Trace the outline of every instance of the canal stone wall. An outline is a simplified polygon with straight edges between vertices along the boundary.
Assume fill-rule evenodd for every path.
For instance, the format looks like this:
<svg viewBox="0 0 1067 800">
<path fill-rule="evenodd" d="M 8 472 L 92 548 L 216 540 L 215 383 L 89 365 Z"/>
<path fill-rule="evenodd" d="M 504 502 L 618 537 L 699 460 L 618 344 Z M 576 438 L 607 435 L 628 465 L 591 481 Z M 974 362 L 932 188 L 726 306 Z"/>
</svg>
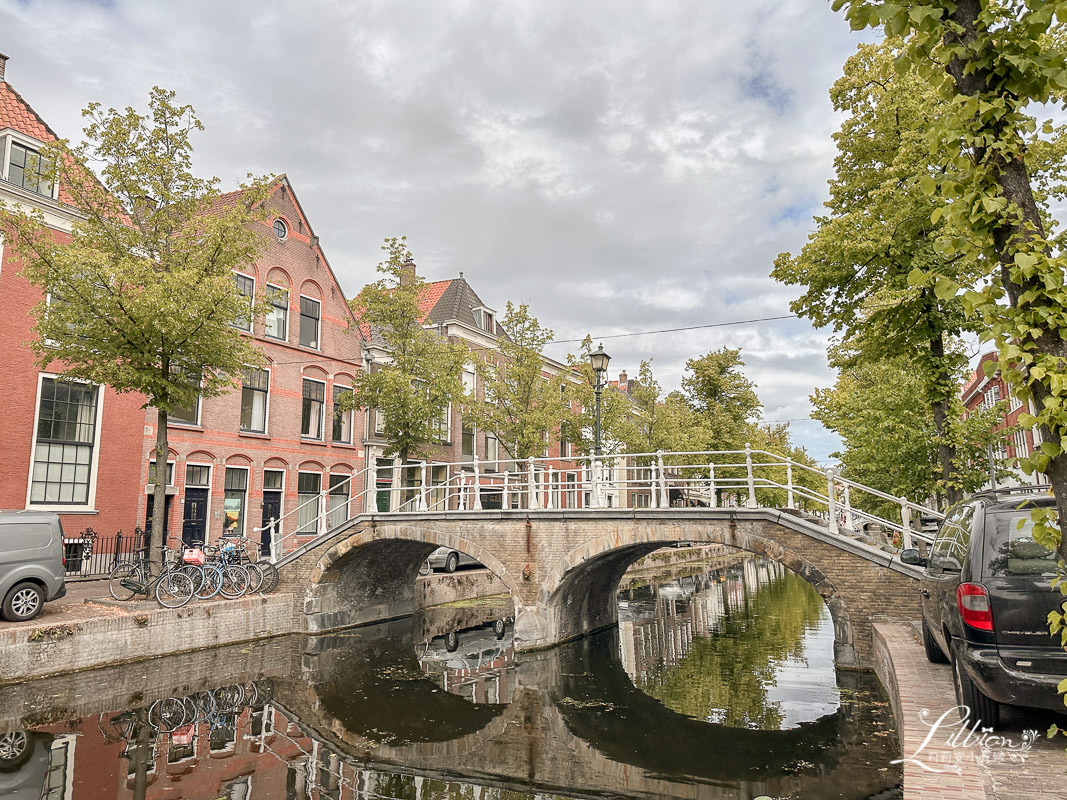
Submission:
<svg viewBox="0 0 1067 800">
<path fill-rule="evenodd" d="M 239 600 L 198 603 L 179 609 L 156 609 L 42 626 L 26 623 L 0 629 L 0 684 L 171 654 L 204 649 L 291 633 L 298 625 L 294 598 L 284 593 L 264 596 L 246 597 Z"/>
<path fill-rule="evenodd" d="M 775 559 L 808 581 L 822 596 L 834 621 L 836 663 L 842 667 L 872 668 L 874 621 L 905 621 L 919 618 L 918 570 L 865 543 L 832 534 L 815 523 L 775 509 L 624 510 L 556 511 L 384 515 L 359 518 L 298 550 L 282 562 L 282 586 L 302 600 L 298 609 L 303 631 L 319 632 L 413 614 L 418 604 L 414 583 L 419 564 L 438 546 L 446 545 L 474 557 L 493 572 L 516 605 L 515 644 L 521 651 L 551 646 L 617 623 L 616 587 L 629 565 L 668 544 L 682 542 L 725 545 Z"/>
</svg>

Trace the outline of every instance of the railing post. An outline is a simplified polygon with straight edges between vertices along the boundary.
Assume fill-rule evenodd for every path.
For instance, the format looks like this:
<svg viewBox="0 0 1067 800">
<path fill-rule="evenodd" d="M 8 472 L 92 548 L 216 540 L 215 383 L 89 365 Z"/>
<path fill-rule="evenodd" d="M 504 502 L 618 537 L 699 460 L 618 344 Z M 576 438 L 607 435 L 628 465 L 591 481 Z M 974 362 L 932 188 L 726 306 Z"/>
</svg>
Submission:
<svg viewBox="0 0 1067 800">
<path fill-rule="evenodd" d="M 747 508 L 756 508 L 755 486 L 753 468 L 751 445 L 747 441 L 745 444 L 745 453 L 748 491 L 748 495 Z"/>
<path fill-rule="evenodd" d="M 418 510 L 424 512 L 428 510 L 427 499 L 427 484 L 428 474 L 427 465 L 424 460 L 421 465 L 420 488 L 418 506 Z"/>
<path fill-rule="evenodd" d="M 840 533 L 837 517 L 837 511 L 835 491 L 835 471 L 831 468 L 826 470 L 827 484 L 828 520 L 830 532 L 836 534 Z"/>
<path fill-rule="evenodd" d="M 509 481 L 510 473 L 506 470 L 503 474 L 502 501 L 501 510 L 506 510 L 510 509 L 510 490 Z"/>
<path fill-rule="evenodd" d="M 316 525 L 316 529 L 319 536 L 327 532 L 327 520 L 326 509 L 328 497 L 327 491 L 322 491 L 319 495 L 317 502 L 317 508 L 318 516 Z"/>
<path fill-rule="evenodd" d="M 795 508 L 794 489 L 793 484 L 792 459 L 788 460 L 786 465 L 787 469 L 787 508 L 791 509 Z"/>
<path fill-rule="evenodd" d="M 528 509 L 532 510 L 539 508 L 535 483 L 534 459 L 531 455 L 528 459 Z"/>
<path fill-rule="evenodd" d="M 275 563 L 281 556 L 277 533 L 277 520 L 272 516 L 269 521 L 269 534 L 270 560 Z"/>
<path fill-rule="evenodd" d="M 475 451 L 473 458 L 473 467 L 474 471 L 473 482 L 474 499 L 473 506 L 473 510 L 478 511 L 482 510 L 480 494 L 480 463 Z"/>
<path fill-rule="evenodd" d="M 900 497 L 901 509 L 902 531 L 902 539 L 901 541 L 902 549 L 909 549 L 913 547 L 913 542 L 911 534 L 911 510 L 909 501 L 904 497 Z"/>
<path fill-rule="evenodd" d="M 601 507 L 600 499 L 600 473 L 601 465 L 600 460 L 594 457 L 590 457 L 589 462 L 589 479 L 591 490 L 590 494 L 591 508 L 597 508 Z"/>
<path fill-rule="evenodd" d="M 123 534 L 121 530 L 118 530 L 116 536 L 116 540 L 112 570 L 116 567 L 120 561 L 120 557 L 122 550 L 122 544 Z"/>
<path fill-rule="evenodd" d="M 845 526 L 850 531 L 854 531 L 854 519 L 850 499 L 850 486 L 845 482 L 843 489 L 843 495 L 845 510 Z"/>
<path fill-rule="evenodd" d="M 546 467 L 546 486 L 547 492 L 546 496 L 545 509 L 550 510 L 554 508 L 553 499 L 553 480 L 552 475 L 553 471 L 551 466 Z"/>
<path fill-rule="evenodd" d="M 657 463 L 659 474 L 658 484 L 661 495 L 661 508 L 670 508 L 669 494 L 667 488 L 664 463 L 662 450 L 657 450 Z"/>
</svg>

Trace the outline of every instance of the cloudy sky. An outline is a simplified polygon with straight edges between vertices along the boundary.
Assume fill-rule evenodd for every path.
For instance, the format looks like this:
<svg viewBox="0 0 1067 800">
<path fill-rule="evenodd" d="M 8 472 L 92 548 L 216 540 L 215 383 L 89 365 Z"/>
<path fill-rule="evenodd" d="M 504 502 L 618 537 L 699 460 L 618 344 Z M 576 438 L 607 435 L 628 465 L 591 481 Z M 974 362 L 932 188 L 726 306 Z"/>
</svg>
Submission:
<svg viewBox="0 0 1067 800">
<path fill-rule="evenodd" d="M 463 274 L 486 303 L 502 311 L 506 301 L 526 302 L 561 341 L 592 334 L 613 357 L 612 370 L 630 370 L 649 357 L 664 388 L 677 388 L 687 359 L 723 346 L 739 347 L 771 421 L 790 421 L 794 439 L 824 461 L 838 441 L 808 417 L 811 390 L 833 382 L 824 360 L 828 333 L 791 319 L 641 336 L 612 337 L 621 334 L 784 316 L 796 291 L 767 278 L 776 253 L 800 249 L 824 198 L 834 156 L 831 135 L 839 124 L 826 92 L 861 39 L 825 0 L 479 1 L 330 0 L 231 2 L 128 0 L 0 0 L 0 51 L 10 56 L 6 77 L 62 137 L 77 138 L 85 104 L 142 107 L 153 84 L 170 88 L 195 108 L 208 129 L 196 140 L 198 169 L 232 187 L 245 173 L 287 173 L 347 295 L 373 279 L 383 237 L 406 234 L 422 275 L 433 281 Z M 562 359 L 576 344 L 551 345 L 548 354 Z"/>
</svg>

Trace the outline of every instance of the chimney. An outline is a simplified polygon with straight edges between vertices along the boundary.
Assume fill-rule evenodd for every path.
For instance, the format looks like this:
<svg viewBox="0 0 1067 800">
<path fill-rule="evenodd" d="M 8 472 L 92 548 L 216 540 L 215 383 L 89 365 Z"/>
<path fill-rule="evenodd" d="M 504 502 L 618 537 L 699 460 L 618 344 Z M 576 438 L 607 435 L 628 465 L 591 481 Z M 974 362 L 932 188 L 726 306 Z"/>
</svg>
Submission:
<svg viewBox="0 0 1067 800">
<path fill-rule="evenodd" d="M 401 266 L 400 286 L 408 286 L 413 284 L 416 276 L 416 266 L 414 261 L 409 257 Z"/>
<path fill-rule="evenodd" d="M 622 371 L 619 375 L 619 384 L 624 387 L 627 386 L 628 381 L 628 377 L 626 371 Z"/>
<path fill-rule="evenodd" d="M 6 63 L 9 57 L 7 55 L 0 53 L 0 81 L 6 81 L 5 77 Z"/>
</svg>

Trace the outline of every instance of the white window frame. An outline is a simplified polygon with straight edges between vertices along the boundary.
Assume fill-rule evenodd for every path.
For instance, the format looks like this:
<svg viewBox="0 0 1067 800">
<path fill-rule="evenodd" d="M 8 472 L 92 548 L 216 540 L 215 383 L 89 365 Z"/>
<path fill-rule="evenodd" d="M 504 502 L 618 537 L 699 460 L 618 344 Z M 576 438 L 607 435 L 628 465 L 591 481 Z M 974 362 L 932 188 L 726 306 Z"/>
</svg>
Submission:
<svg viewBox="0 0 1067 800">
<path fill-rule="evenodd" d="M 322 514 L 323 509 L 321 505 L 322 501 L 323 471 L 309 470 L 297 470 L 298 479 L 296 488 L 297 500 L 296 511 L 297 517 L 296 522 L 295 535 L 308 536 L 314 536 L 319 534 L 319 520 Z M 300 500 L 300 485 L 299 477 L 304 474 L 315 475 L 319 475 L 319 490 L 317 494 L 318 500 L 315 518 L 315 528 L 311 531 L 301 531 L 301 526 L 299 521 L 300 513 L 299 509 L 303 501 Z"/>
<path fill-rule="evenodd" d="M 256 287 L 256 280 L 255 276 L 234 269 L 232 273 L 252 280 L 252 291 L 248 298 L 249 305 L 248 310 L 248 327 L 242 327 L 237 325 L 235 321 L 231 322 L 231 326 L 244 332 L 251 333 L 254 331 L 254 325 L 255 321 L 252 313 L 255 305 Z"/>
<path fill-rule="evenodd" d="M 328 530 L 332 522 L 331 518 L 335 510 L 331 506 L 333 497 L 339 497 L 341 494 L 334 494 L 332 490 L 332 478 L 336 476 L 347 480 L 345 487 L 345 500 L 344 504 L 345 512 L 345 516 L 342 522 L 346 521 L 350 518 L 349 514 L 351 509 L 352 493 L 352 485 L 354 478 L 353 472 L 334 472 L 332 469 L 327 472 L 328 478 L 326 490 L 326 521 Z"/>
<path fill-rule="evenodd" d="M 291 331 L 290 321 L 291 313 L 291 304 L 292 292 L 290 288 L 280 286 L 267 282 L 265 285 L 267 302 L 272 308 L 276 308 L 271 302 L 269 298 L 269 290 L 277 290 L 284 291 L 287 296 L 287 301 L 285 311 L 285 337 L 278 337 L 268 333 L 267 334 L 265 321 L 264 324 L 264 337 L 273 340 L 287 342 Z"/>
<path fill-rule="evenodd" d="M 101 432 L 103 425 L 103 403 L 105 391 L 105 386 L 85 381 L 78 382 L 97 386 L 97 398 L 96 421 L 90 469 L 90 474 L 87 501 L 84 505 L 62 504 L 30 504 L 34 460 L 39 422 L 41 395 L 44 379 L 58 379 L 58 374 L 41 372 L 38 376 L 37 390 L 26 480 L 26 489 L 25 510 L 73 512 L 95 511 Z"/>
<path fill-rule="evenodd" d="M 253 367 L 249 365 L 252 368 L 258 369 L 267 373 L 267 384 L 264 414 L 263 431 L 245 430 L 241 425 L 240 419 L 238 429 L 241 434 L 246 434 L 262 436 L 269 435 L 270 429 L 270 411 L 271 391 L 273 387 L 273 379 L 272 368 L 268 366 L 262 367 Z M 244 390 L 243 380 L 242 382 L 242 395 Z"/>
<path fill-rule="evenodd" d="M 0 178 L 11 187 L 14 185 L 8 182 L 9 173 L 11 144 L 16 143 L 39 152 L 45 143 L 14 130 L 8 130 L 3 134 L 1 150 L 2 154 L 2 161 L 0 161 Z M 59 180 L 53 184 L 51 195 L 46 195 L 20 187 L 14 187 L 18 191 L 25 191 L 42 198 L 58 201 Z"/>
<path fill-rule="evenodd" d="M 333 399 L 331 405 L 331 433 L 330 442 L 334 444 L 353 444 L 355 409 L 350 409 L 344 413 L 348 414 L 348 426 L 349 428 L 347 440 L 339 440 L 333 438 L 333 420 L 336 412 L 334 408 L 336 405 L 336 393 L 338 389 L 355 394 L 353 387 L 335 383 L 332 388 Z"/>
<path fill-rule="evenodd" d="M 167 459 L 168 475 L 166 486 L 168 487 L 175 486 L 176 459 Z M 146 483 L 146 494 L 150 493 L 154 486 L 153 478 L 156 459 L 149 459 L 149 468 Z"/>
<path fill-rule="evenodd" d="M 317 321 L 317 328 L 316 332 L 315 345 L 306 345 L 301 342 L 300 330 L 298 329 L 297 342 L 298 346 L 319 351 L 322 351 L 322 316 L 323 304 L 321 299 L 306 295 L 300 294 L 298 298 L 311 300 L 319 305 L 319 315 Z M 302 321 L 303 315 L 300 311 L 301 323 L 300 327 L 302 328 Z"/>
<path fill-rule="evenodd" d="M 326 389 L 327 383 L 325 380 L 321 380 L 302 375 L 301 390 L 301 429 L 300 436 L 302 440 L 327 442 L 325 435 L 325 429 Z M 320 383 L 323 387 L 323 399 L 321 404 L 319 424 L 320 436 L 316 437 L 303 433 L 302 422 L 303 417 L 302 408 L 304 400 L 303 395 L 303 381 L 310 381 Z"/>
<path fill-rule="evenodd" d="M 228 464 L 223 464 L 223 483 L 222 490 L 223 498 L 222 533 L 225 533 L 225 517 L 226 483 L 225 476 L 226 470 L 233 469 L 245 471 L 246 475 L 244 494 L 244 503 L 241 516 L 241 529 L 235 534 L 230 535 L 244 536 L 248 526 L 248 511 L 250 504 L 251 491 L 252 487 L 251 480 L 251 466 Z"/>
</svg>

